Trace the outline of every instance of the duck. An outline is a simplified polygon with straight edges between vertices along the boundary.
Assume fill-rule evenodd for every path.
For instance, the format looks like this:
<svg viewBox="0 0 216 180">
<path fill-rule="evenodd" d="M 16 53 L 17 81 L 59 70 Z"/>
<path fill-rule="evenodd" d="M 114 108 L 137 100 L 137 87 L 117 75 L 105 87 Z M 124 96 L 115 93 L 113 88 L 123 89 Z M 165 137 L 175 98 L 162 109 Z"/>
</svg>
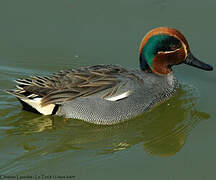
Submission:
<svg viewBox="0 0 216 180">
<path fill-rule="evenodd" d="M 20 102 L 24 110 L 45 115 L 54 115 L 61 116 L 68 118 L 83 120 L 89 123 L 104 125 L 110 125 L 119 123 L 133 118 L 151 109 L 157 104 L 173 96 L 179 87 L 179 83 L 173 72 L 172 67 L 183 63 L 207 71 L 212 71 L 214 67 L 197 59 L 191 52 L 188 42 L 182 33 L 175 28 L 167 27 L 158 27 L 148 32 L 144 37 L 141 42 L 139 50 L 139 58 L 140 68 L 129 70 L 119 65 L 105 64 L 94 65 L 75 69 L 63 70 L 48 76 L 32 76 L 28 78 L 22 78 L 15 80 L 17 88 L 8 90 L 6 92 L 15 96 Z"/>
</svg>

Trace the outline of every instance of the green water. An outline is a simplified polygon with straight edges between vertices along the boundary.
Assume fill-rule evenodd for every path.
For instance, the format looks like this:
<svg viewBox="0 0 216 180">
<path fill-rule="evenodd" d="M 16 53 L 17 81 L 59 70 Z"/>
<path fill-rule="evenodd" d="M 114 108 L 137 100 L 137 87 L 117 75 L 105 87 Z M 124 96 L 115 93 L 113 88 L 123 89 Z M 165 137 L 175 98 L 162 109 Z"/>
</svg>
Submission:
<svg viewBox="0 0 216 180">
<path fill-rule="evenodd" d="M 46 116 L 42 116 L 23 111 L 18 101 L 10 95 L 0 92 L 0 175 L 35 176 L 27 179 L 33 179 L 37 176 L 47 175 L 52 176 L 71 176 L 71 179 L 122 179 L 129 180 L 133 179 L 188 180 L 194 179 L 198 180 L 215 179 L 215 154 L 216 150 L 215 139 L 216 134 L 215 107 L 215 85 L 216 72 L 206 72 L 184 65 L 180 65 L 174 68 L 177 77 L 182 85 L 174 97 L 132 120 L 114 126 L 97 126 L 77 120 Z M 147 31 L 158 26 L 169 26 L 177 28 L 187 37 L 194 55 L 216 67 L 215 58 L 215 34 L 216 30 L 215 19 L 216 2 L 208 0 L 202 1 L 140 0 L 99 1 L 57 0 L 21 0 L 17 1 L 9 0 L 5 1 L 1 0 L 0 8 L 0 89 L 12 88 L 14 84 L 13 80 L 20 77 L 26 77 L 33 74 L 42 75 L 49 74 L 58 70 L 98 64 L 119 64 L 128 68 L 139 68 L 138 61 L 138 49 L 140 41 Z"/>
</svg>

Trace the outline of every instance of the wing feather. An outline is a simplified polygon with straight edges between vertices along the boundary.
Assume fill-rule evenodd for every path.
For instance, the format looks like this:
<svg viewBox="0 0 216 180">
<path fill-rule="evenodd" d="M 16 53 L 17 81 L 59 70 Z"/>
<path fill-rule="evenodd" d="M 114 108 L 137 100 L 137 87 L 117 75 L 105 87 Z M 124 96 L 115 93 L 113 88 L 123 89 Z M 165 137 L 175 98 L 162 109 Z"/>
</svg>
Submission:
<svg viewBox="0 0 216 180">
<path fill-rule="evenodd" d="M 85 97 L 107 89 L 109 90 L 103 94 L 102 98 L 114 95 L 118 89 L 124 86 L 125 82 L 119 77 L 124 76 L 124 77 L 133 78 L 130 72 L 123 68 L 119 66 L 111 65 L 99 65 L 95 66 L 91 66 L 84 68 L 61 71 L 50 76 L 33 76 L 29 78 L 16 79 L 17 89 L 13 90 L 8 90 L 8 93 L 15 95 L 19 98 L 25 99 L 41 98 L 41 105 L 44 106 L 51 104 L 60 104 L 66 101 L 70 101 L 76 98 L 81 96 Z"/>
<path fill-rule="evenodd" d="M 13 90 L 8 90 L 7 92 L 16 96 L 22 99 L 31 99 L 40 97 L 42 106 L 59 103 L 60 104 L 66 101 L 70 101 L 76 98 L 81 96 L 85 97 L 107 89 L 110 89 L 101 97 L 105 97 L 113 95 L 123 84 L 121 78 L 118 76 L 126 76 L 130 77 L 130 72 L 119 66 L 109 65 L 98 65 L 96 66 L 91 66 L 84 68 L 61 71 L 50 76 L 32 76 L 28 78 L 22 78 L 16 80 L 17 86 L 16 84 L 17 89 Z"/>
</svg>

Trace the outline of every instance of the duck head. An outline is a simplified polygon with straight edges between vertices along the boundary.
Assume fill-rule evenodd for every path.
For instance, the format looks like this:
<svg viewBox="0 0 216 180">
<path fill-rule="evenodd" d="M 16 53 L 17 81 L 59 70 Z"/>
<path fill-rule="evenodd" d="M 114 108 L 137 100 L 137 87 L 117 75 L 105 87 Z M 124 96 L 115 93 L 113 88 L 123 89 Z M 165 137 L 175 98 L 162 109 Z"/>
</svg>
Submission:
<svg viewBox="0 0 216 180">
<path fill-rule="evenodd" d="M 147 34 L 143 39 L 140 46 L 139 56 L 140 62 L 140 66 L 142 70 L 148 70 L 160 75 L 166 75 L 172 72 L 171 66 L 183 63 L 208 71 L 213 70 L 213 67 L 195 58 L 191 52 L 187 41 L 183 34 L 182 34 L 177 30 L 172 28 L 164 27 L 156 28 L 149 32 Z"/>
</svg>

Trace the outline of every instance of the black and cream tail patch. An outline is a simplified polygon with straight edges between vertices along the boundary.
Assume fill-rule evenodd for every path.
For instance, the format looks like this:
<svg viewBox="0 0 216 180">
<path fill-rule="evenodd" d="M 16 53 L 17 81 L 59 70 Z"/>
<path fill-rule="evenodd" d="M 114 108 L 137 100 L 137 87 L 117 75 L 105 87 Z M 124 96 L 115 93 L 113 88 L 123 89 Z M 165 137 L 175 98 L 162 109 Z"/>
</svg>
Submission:
<svg viewBox="0 0 216 180">
<path fill-rule="evenodd" d="M 20 98 L 21 102 L 22 101 L 34 109 L 40 113 L 44 115 L 52 115 L 55 107 L 57 105 L 53 104 L 50 104 L 45 106 L 41 106 L 41 102 L 42 98 L 36 98 L 30 99 Z M 25 110 L 25 107 L 24 108 Z"/>
</svg>

